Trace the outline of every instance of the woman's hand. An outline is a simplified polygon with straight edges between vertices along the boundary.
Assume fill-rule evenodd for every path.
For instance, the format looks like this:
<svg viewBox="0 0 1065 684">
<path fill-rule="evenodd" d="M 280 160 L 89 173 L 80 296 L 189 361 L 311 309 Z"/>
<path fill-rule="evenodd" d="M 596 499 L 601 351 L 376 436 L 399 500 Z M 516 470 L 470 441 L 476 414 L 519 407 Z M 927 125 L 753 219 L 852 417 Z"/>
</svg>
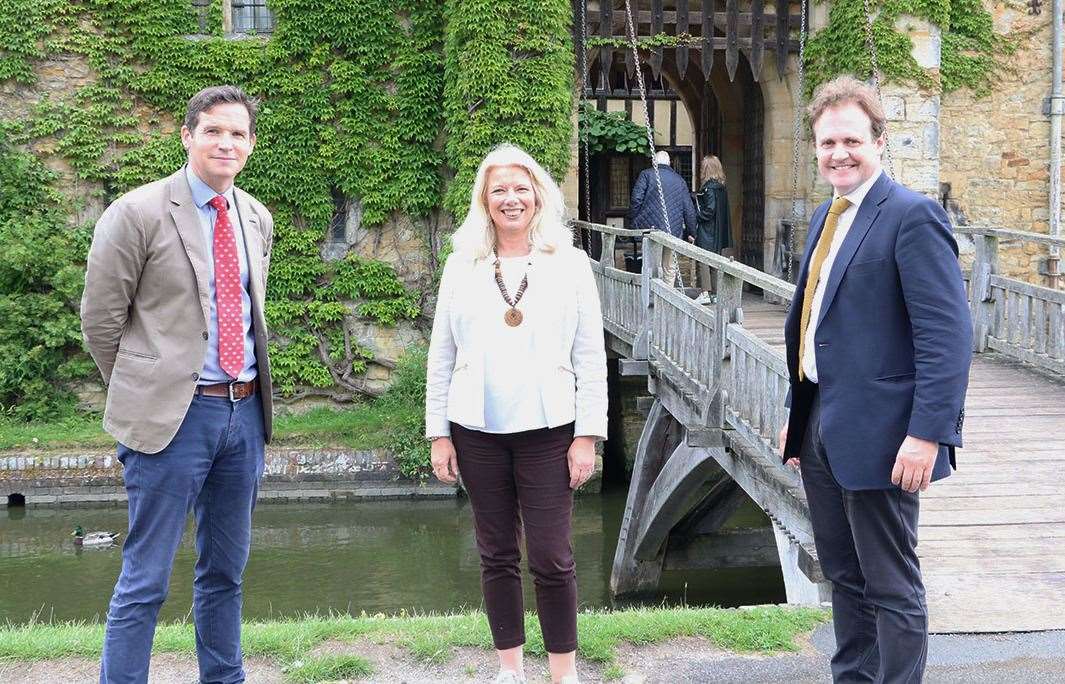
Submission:
<svg viewBox="0 0 1065 684">
<path fill-rule="evenodd" d="M 579 436 L 574 438 L 567 455 L 570 479 L 569 487 L 575 489 L 583 485 L 593 474 L 595 467 L 595 438 L 590 436 Z"/>
<path fill-rule="evenodd" d="M 433 473 L 440 481 L 449 484 L 456 484 L 459 473 L 457 462 L 457 455 L 452 440 L 448 437 L 441 437 L 432 441 L 430 457 Z"/>
</svg>

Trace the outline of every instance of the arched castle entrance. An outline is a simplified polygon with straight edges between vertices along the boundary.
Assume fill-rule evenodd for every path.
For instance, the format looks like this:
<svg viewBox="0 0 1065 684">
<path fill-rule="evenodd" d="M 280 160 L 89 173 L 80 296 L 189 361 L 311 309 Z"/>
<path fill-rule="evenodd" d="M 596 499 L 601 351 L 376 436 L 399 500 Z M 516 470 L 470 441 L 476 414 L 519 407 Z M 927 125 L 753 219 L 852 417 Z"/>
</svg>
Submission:
<svg viewBox="0 0 1065 684">
<path fill-rule="evenodd" d="M 656 147 L 670 151 L 674 169 L 691 182 L 693 191 L 703 183 L 697 170 L 703 154 L 716 154 L 724 164 L 731 209 L 731 227 L 736 259 L 760 269 L 771 270 L 778 221 L 789 207 L 784 195 L 790 188 L 792 119 L 795 109 L 787 54 L 798 49 L 790 34 L 799 27 L 799 2 L 655 2 L 632 3 L 640 37 L 659 35 L 690 36 L 683 44 L 641 53 L 643 72 Z M 626 228 L 630 191 L 638 173 L 650 164 L 644 155 L 592 154 L 589 188 L 580 180 L 579 208 L 581 218 Z M 624 111 L 636 124 L 645 124 L 632 53 L 619 47 L 600 45 L 589 50 L 586 98 L 601 111 Z M 587 21 L 588 36 L 625 41 L 625 2 L 588 2 Z M 585 193 L 590 201 L 591 214 L 584 217 Z M 579 51 L 581 26 L 574 27 Z"/>
</svg>

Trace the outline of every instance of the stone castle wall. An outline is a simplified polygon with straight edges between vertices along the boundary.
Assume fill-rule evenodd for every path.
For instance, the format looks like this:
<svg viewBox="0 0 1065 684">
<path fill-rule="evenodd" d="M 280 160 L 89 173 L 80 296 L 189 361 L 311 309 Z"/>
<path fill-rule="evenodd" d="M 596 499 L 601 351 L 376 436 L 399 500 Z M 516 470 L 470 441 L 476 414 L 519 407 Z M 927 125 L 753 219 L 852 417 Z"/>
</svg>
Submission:
<svg viewBox="0 0 1065 684">
<path fill-rule="evenodd" d="M 1006 67 L 991 94 L 979 99 L 966 89 L 943 95 L 940 122 L 941 154 L 940 179 L 954 222 L 1043 233 L 1049 232 L 1049 194 L 1050 124 L 1041 107 L 1051 88 L 1051 20 L 1049 3 L 1041 14 L 1032 17 L 1020 3 L 984 0 L 984 6 L 993 14 L 995 31 L 1017 43 L 1017 51 L 1005 59 Z M 1047 253 L 1044 247 L 1030 243 L 1003 243 L 1000 248 L 1000 269 L 1006 275 L 1045 286 L 1045 279 L 1039 275 Z"/>
</svg>

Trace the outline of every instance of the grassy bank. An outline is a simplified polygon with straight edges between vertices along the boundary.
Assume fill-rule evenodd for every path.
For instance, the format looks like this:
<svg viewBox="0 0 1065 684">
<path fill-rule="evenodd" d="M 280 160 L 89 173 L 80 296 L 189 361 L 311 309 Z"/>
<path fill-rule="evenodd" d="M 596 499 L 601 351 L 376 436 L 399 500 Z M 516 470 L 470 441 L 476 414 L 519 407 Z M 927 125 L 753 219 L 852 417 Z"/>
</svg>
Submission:
<svg viewBox="0 0 1065 684">
<path fill-rule="evenodd" d="M 374 643 L 394 643 L 417 662 L 446 663 L 458 647 L 493 649 L 486 617 L 480 612 L 447 616 L 338 616 L 245 624 L 242 644 L 247 655 L 269 658 L 282 666 L 291 682 L 313 682 L 370 676 L 374 667 L 357 653 L 320 655 L 314 649 L 326 642 L 355 642 L 366 638 Z M 643 645 L 679 637 L 705 637 L 721 648 L 737 652 L 764 653 L 796 650 L 796 638 L 827 619 L 827 613 L 815 609 L 767 606 L 747 609 L 684 608 L 637 609 L 613 612 L 589 612 L 578 615 L 579 657 L 607 666 L 616 677 L 623 674 L 614 663 L 620 643 Z M 98 624 L 31 624 L 0 627 L 0 661 L 43 661 L 77 656 L 99 658 L 104 628 Z M 155 637 L 155 653 L 193 654 L 195 650 L 192 624 L 180 623 L 160 626 Z M 536 617 L 526 616 L 527 654 L 544 655 L 543 643 Z"/>
<path fill-rule="evenodd" d="M 408 413 L 406 409 L 381 402 L 354 405 L 344 409 L 319 408 L 300 415 L 280 415 L 275 417 L 275 445 L 314 448 L 336 448 L 369 449 L 389 446 L 390 429 Z M 100 414 L 81 414 L 55 421 L 30 423 L 0 418 L 0 450 L 33 449 L 56 451 L 67 449 L 113 449 L 114 441 L 102 428 Z"/>
</svg>

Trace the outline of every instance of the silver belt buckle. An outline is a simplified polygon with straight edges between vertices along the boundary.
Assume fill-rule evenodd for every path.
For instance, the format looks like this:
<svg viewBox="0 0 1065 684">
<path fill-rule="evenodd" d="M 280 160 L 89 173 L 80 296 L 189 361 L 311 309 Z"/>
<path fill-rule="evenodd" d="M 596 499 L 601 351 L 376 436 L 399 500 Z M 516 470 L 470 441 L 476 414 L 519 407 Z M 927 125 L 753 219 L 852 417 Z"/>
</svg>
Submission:
<svg viewBox="0 0 1065 684">
<path fill-rule="evenodd" d="M 239 381 L 235 380 L 227 384 L 228 393 L 229 399 L 233 404 L 240 400 L 234 396 L 234 386 Z"/>
</svg>

